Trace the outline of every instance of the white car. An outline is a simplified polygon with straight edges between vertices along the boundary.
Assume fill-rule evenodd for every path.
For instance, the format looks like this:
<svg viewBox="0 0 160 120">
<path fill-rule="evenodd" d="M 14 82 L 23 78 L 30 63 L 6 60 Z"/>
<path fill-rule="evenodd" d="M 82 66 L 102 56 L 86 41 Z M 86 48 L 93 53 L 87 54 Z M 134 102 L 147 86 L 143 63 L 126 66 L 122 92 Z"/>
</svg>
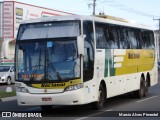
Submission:
<svg viewBox="0 0 160 120">
<path fill-rule="evenodd" d="M 9 86 L 10 84 L 15 82 L 14 71 L 14 66 L 11 66 L 7 65 L 9 66 L 5 65 L 0 65 L 0 83 L 7 83 Z"/>
</svg>

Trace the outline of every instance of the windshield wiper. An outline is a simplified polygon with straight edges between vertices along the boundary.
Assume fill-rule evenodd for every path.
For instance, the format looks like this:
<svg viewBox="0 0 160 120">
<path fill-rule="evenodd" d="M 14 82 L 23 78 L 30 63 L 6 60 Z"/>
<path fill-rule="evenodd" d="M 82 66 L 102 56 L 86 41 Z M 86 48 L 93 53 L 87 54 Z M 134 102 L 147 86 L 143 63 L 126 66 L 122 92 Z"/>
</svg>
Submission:
<svg viewBox="0 0 160 120">
<path fill-rule="evenodd" d="M 56 76 L 58 79 L 58 80 L 62 80 L 62 79 L 59 73 L 56 69 L 52 63 L 51 62 L 49 67 L 51 67 L 54 72 L 55 70 Z M 47 60 L 47 64 L 48 62 L 50 60 Z"/>
<path fill-rule="evenodd" d="M 30 80 L 33 81 L 34 79 L 34 75 L 38 70 L 38 66 L 40 71 L 40 68 L 41 64 L 40 66 L 41 60 L 41 51 L 40 49 L 40 54 L 35 66 L 35 68 L 32 74 L 31 73 L 31 77 Z"/>
<path fill-rule="evenodd" d="M 55 71 L 57 76 L 58 80 L 62 80 L 61 76 L 60 76 L 59 72 Z M 53 65 L 52 64 L 52 66 L 53 66 Z"/>
</svg>

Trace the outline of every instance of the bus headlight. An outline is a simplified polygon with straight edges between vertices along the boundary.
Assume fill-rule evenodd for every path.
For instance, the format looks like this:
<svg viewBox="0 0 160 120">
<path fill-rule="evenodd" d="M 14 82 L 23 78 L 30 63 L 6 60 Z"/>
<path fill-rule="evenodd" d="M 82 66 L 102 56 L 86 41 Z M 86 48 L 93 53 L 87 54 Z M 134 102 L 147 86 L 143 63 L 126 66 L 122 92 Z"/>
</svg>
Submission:
<svg viewBox="0 0 160 120">
<path fill-rule="evenodd" d="M 82 88 L 83 88 L 83 84 L 77 84 L 75 85 L 66 87 L 65 91 L 69 91 L 76 90 Z"/>
<path fill-rule="evenodd" d="M 16 87 L 16 91 L 19 92 L 29 93 L 28 89 L 27 89 L 24 87 Z"/>
</svg>

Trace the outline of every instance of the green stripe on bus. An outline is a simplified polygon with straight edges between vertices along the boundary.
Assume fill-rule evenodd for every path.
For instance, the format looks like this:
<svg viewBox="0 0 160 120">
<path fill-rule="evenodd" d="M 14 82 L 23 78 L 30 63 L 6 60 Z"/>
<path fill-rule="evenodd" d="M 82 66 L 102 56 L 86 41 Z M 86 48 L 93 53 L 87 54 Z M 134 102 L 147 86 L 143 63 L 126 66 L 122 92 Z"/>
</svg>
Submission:
<svg viewBox="0 0 160 120">
<path fill-rule="evenodd" d="M 115 76 L 115 72 L 114 63 L 112 56 L 113 56 L 111 52 L 111 49 L 105 49 L 105 71 L 104 76 L 106 77 L 111 76 Z"/>
</svg>

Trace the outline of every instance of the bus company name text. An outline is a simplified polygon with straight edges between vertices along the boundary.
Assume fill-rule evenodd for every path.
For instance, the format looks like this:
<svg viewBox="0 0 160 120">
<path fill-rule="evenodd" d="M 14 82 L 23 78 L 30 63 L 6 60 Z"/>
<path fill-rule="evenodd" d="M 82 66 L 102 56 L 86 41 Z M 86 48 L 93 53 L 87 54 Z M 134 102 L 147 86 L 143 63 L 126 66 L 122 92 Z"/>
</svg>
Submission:
<svg viewBox="0 0 160 120">
<path fill-rule="evenodd" d="M 50 87 L 61 87 L 65 86 L 65 83 L 45 83 L 41 84 L 42 89 L 43 88 Z"/>
<path fill-rule="evenodd" d="M 140 58 L 140 54 L 138 53 L 128 53 L 128 58 L 131 59 L 139 59 Z"/>
<path fill-rule="evenodd" d="M 24 113 L 10 112 L 2 112 L 2 117 L 22 117 L 20 118 L 28 117 L 37 117 L 35 118 L 39 117 L 42 117 L 42 114 L 40 113 Z"/>
<path fill-rule="evenodd" d="M 159 113 L 144 113 L 146 112 L 142 113 L 138 113 L 135 112 L 131 113 L 119 113 L 119 117 L 158 117 L 159 115 Z"/>
</svg>

